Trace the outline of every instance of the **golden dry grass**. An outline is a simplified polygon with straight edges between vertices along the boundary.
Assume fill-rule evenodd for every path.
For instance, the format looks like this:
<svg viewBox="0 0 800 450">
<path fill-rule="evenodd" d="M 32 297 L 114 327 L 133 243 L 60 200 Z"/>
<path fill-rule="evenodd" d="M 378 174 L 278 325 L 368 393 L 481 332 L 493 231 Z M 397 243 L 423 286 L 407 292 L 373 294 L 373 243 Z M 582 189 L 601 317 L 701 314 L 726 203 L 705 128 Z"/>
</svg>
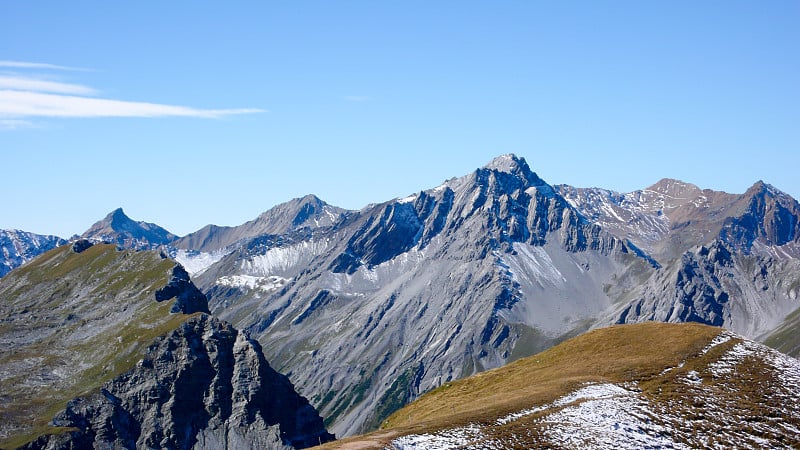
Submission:
<svg viewBox="0 0 800 450">
<path fill-rule="evenodd" d="M 407 434 L 430 432 L 471 423 L 487 423 L 514 412 L 551 402 L 575 389 L 586 382 L 622 382 L 636 380 L 648 387 L 648 382 L 657 383 L 664 368 L 678 366 L 681 362 L 696 356 L 721 330 L 717 328 L 696 324 L 645 323 L 641 324 L 617 326 L 591 331 L 538 354 L 468 378 L 448 383 L 428 393 L 395 413 L 384 422 L 381 431 L 326 444 L 321 448 L 383 448 L 395 437 Z M 524 426 L 524 420 L 515 425 Z"/>
</svg>

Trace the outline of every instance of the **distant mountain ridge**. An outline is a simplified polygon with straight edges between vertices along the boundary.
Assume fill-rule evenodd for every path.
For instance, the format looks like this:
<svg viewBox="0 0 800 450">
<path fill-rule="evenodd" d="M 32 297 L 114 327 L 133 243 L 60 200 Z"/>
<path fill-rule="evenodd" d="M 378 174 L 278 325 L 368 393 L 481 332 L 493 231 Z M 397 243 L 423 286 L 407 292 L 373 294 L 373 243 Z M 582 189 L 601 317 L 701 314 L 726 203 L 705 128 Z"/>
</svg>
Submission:
<svg viewBox="0 0 800 450">
<path fill-rule="evenodd" d="M 21 266 L 34 258 L 40 254 L 66 243 L 67 241 L 59 237 L 50 235 L 43 235 L 17 230 L 0 230 L 0 277 L 2 277 L 15 268 Z"/>
<path fill-rule="evenodd" d="M 123 248 L 144 249 L 150 249 L 176 241 L 178 237 L 158 225 L 142 221 L 134 221 L 125 214 L 122 208 L 117 208 L 101 220 L 92 225 L 81 237 L 96 242 L 105 242 L 117 244 Z"/>
<path fill-rule="evenodd" d="M 244 239 L 265 235 L 283 235 L 303 228 L 314 229 L 333 226 L 349 211 L 329 205 L 314 195 L 308 195 L 301 198 L 294 199 L 276 206 L 263 213 L 253 220 L 239 226 L 231 227 L 222 227 L 214 225 L 208 225 L 175 241 L 173 246 L 179 249 L 189 249 L 197 251 L 208 252 L 222 249 Z"/>
</svg>

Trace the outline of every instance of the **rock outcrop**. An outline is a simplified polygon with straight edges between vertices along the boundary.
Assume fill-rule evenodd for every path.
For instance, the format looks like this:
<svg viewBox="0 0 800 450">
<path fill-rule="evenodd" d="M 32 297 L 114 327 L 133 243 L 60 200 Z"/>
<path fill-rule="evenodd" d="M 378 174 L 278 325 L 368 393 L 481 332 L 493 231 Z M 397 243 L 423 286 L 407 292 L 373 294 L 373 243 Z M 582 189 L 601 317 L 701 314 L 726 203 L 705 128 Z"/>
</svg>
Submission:
<svg viewBox="0 0 800 450">
<path fill-rule="evenodd" d="M 279 449 L 304 448 L 332 440 L 333 436 L 326 431 L 320 417 L 306 399 L 297 394 L 287 378 L 273 370 L 265 360 L 259 344 L 227 324 L 207 315 L 199 315 L 184 322 L 179 328 L 165 336 L 157 338 L 133 369 L 105 384 L 97 394 L 71 400 L 66 409 L 53 420 L 54 425 L 76 429 L 70 432 L 40 439 L 26 447 L 30 449 L 105 448 L 218 449 Z"/>
<path fill-rule="evenodd" d="M 202 312 L 209 313 L 207 301 L 205 296 L 192 282 L 189 275 L 183 267 L 178 264 L 172 268 L 170 278 L 168 284 L 155 292 L 155 299 L 159 302 L 175 298 L 176 300 L 171 308 L 170 313 L 176 313 L 191 314 L 197 312 Z"/>
</svg>

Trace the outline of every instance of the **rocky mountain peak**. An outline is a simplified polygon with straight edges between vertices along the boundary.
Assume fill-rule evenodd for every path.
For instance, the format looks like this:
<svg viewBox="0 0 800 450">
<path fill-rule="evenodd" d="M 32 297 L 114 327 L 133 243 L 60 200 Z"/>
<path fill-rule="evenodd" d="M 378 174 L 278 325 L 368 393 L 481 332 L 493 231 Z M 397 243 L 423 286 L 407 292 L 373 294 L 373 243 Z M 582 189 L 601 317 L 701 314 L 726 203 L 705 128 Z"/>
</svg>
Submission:
<svg viewBox="0 0 800 450">
<path fill-rule="evenodd" d="M 722 229 L 721 236 L 724 240 L 747 252 L 756 240 L 760 240 L 769 245 L 776 245 L 781 246 L 788 243 L 800 243 L 800 204 L 785 193 L 762 181 L 758 181 L 742 196 L 741 209 L 739 215 L 727 219 Z"/>
<path fill-rule="evenodd" d="M 209 225 L 176 241 L 172 245 L 181 249 L 189 249 L 210 252 L 234 246 L 253 238 L 268 235 L 278 236 L 298 231 L 312 232 L 319 229 L 333 226 L 341 220 L 349 211 L 330 205 L 315 195 L 310 194 L 277 205 L 262 213 L 256 218 L 241 225 L 232 227 L 224 227 Z"/>
<path fill-rule="evenodd" d="M 107 215 L 105 219 L 106 220 L 112 223 L 115 222 L 122 222 L 120 223 L 133 222 L 124 212 L 123 207 L 119 207 L 114 210 Z"/>
<path fill-rule="evenodd" d="M 782 191 L 771 185 L 760 180 L 755 183 L 745 192 L 744 197 L 765 196 L 776 199 L 779 199 L 785 202 L 789 201 L 790 197 Z"/>
<path fill-rule="evenodd" d="M 484 167 L 488 169 L 509 172 L 509 173 L 519 169 L 522 164 L 527 165 L 524 159 L 519 157 L 512 153 L 501 155 L 496 157 L 485 166 Z"/>
<path fill-rule="evenodd" d="M 481 169 L 499 173 L 505 173 L 519 178 L 525 182 L 528 186 L 541 186 L 547 184 L 532 171 L 525 159 L 512 154 L 507 154 L 496 157 Z"/>
<path fill-rule="evenodd" d="M 329 205 L 314 194 L 309 194 L 302 197 L 291 200 L 275 207 L 261 214 L 256 220 L 258 222 L 263 222 L 265 226 L 270 226 L 274 227 L 282 219 L 290 219 L 289 229 L 293 228 L 297 228 L 307 225 L 314 226 L 306 223 L 310 220 L 323 218 L 327 219 L 326 223 L 334 219 L 330 217 L 324 217 L 326 209 L 332 209 Z"/>
<path fill-rule="evenodd" d="M 115 231 L 130 231 L 135 229 L 138 224 L 126 215 L 122 207 L 119 207 L 109 213 L 100 221 L 94 224 L 93 227 L 101 224 L 105 227 Z"/>
<path fill-rule="evenodd" d="M 142 221 L 135 221 L 126 215 L 121 207 L 111 212 L 101 220 L 92 225 L 81 237 L 85 239 L 96 241 L 105 241 L 113 243 L 125 248 L 134 248 L 139 249 L 152 248 L 172 242 L 177 239 L 175 235 L 155 224 Z"/>
<path fill-rule="evenodd" d="M 668 178 L 664 178 L 646 189 L 647 190 L 671 197 L 682 198 L 694 197 L 699 195 L 703 192 L 698 186 L 680 180 Z"/>
</svg>

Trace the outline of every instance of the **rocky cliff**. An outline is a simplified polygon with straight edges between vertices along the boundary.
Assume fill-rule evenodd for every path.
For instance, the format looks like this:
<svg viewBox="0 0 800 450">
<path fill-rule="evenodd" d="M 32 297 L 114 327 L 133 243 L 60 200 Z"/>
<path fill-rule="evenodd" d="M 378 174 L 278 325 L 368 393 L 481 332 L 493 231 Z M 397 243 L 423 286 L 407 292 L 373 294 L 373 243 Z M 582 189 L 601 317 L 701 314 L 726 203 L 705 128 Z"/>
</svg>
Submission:
<svg viewBox="0 0 800 450">
<path fill-rule="evenodd" d="M 189 319 L 167 335 L 157 338 L 133 369 L 104 384 L 100 390 L 92 395 L 71 400 L 66 409 L 57 415 L 52 424 L 70 431 L 43 437 L 24 447 L 30 449 L 109 448 L 214 449 L 278 449 L 304 448 L 329 441 L 334 438 L 326 431 L 318 414 L 305 398 L 298 395 L 286 377 L 275 372 L 265 360 L 259 344 L 225 323 L 206 315 L 199 315 Z"/>
</svg>

